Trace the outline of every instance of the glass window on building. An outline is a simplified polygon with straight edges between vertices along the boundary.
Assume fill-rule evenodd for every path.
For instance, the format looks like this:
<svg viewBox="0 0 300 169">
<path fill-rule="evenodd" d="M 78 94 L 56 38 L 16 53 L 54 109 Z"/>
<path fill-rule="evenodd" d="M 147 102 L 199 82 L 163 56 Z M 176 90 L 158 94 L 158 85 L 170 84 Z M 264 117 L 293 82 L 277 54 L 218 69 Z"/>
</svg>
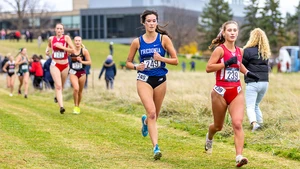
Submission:
<svg viewBox="0 0 300 169">
<path fill-rule="evenodd" d="M 40 18 L 30 18 L 28 19 L 29 23 L 30 28 L 31 27 L 36 26 L 34 27 L 39 27 L 40 25 Z"/>
<path fill-rule="evenodd" d="M 72 19 L 73 23 L 73 27 L 72 25 L 73 28 L 78 28 L 79 30 L 80 26 L 80 16 L 73 16 L 73 21 Z"/>
<path fill-rule="evenodd" d="M 82 28 L 85 29 L 87 27 L 86 22 L 86 17 L 88 16 L 81 16 Z"/>
<path fill-rule="evenodd" d="M 72 16 L 63 16 L 61 19 L 61 21 L 65 28 L 72 28 Z"/>
</svg>

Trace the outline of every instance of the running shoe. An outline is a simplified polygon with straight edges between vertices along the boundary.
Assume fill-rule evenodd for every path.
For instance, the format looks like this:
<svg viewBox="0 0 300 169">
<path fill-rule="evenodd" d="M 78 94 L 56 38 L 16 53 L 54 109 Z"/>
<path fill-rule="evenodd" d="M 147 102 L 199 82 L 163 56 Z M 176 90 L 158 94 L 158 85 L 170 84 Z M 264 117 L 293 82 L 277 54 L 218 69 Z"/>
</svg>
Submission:
<svg viewBox="0 0 300 169">
<path fill-rule="evenodd" d="M 162 154 L 159 148 L 158 144 L 156 144 L 154 148 L 154 160 L 160 160 L 160 159 L 162 156 Z"/>
<path fill-rule="evenodd" d="M 25 96 L 23 97 L 27 99 L 28 98 L 27 95 L 23 95 Z"/>
<path fill-rule="evenodd" d="M 11 97 L 14 95 L 11 93 L 8 95 Z"/>
<path fill-rule="evenodd" d="M 18 90 L 18 94 L 21 94 L 21 90 Z"/>
<path fill-rule="evenodd" d="M 212 152 L 212 148 L 213 140 L 209 140 L 208 137 L 208 132 L 206 135 L 205 149 L 206 153 L 211 154 Z"/>
<path fill-rule="evenodd" d="M 80 114 L 80 108 L 76 106 L 75 106 L 73 110 L 73 114 Z"/>
<path fill-rule="evenodd" d="M 248 159 L 247 158 L 242 156 L 243 155 L 238 155 L 236 158 L 236 167 L 242 167 L 242 166 L 247 164 L 248 163 Z"/>
<path fill-rule="evenodd" d="M 146 137 L 148 134 L 148 128 L 146 124 L 145 123 L 145 122 L 147 118 L 146 114 L 145 116 L 144 114 L 141 119 L 142 123 L 142 126 L 141 131 L 143 136 Z"/>
<path fill-rule="evenodd" d="M 253 132 L 261 128 L 261 126 L 257 123 L 256 122 L 253 126 L 252 132 Z"/>
<path fill-rule="evenodd" d="M 57 103 L 58 101 L 56 97 L 54 97 L 54 103 Z"/>
<path fill-rule="evenodd" d="M 60 109 L 60 113 L 63 114 L 64 114 L 65 110 L 64 107 L 61 107 Z"/>
</svg>

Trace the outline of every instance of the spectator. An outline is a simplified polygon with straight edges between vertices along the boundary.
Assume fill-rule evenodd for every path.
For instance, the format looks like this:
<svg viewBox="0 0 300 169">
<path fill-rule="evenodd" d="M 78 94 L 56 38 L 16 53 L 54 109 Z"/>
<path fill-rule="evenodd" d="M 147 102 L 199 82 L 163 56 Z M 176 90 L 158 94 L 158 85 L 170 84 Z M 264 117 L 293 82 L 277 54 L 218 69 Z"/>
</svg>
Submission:
<svg viewBox="0 0 300 169">
<path fill-rule="evenodd" d="M 106 88 L 109 89 L 113 89 L 113 87 L 114 77 L 115 77 L 117 72 L 116 71 L 116 67 L 114 62 L 113 61 L 113 57 L 110 55 L 108 55 L 106 60 L 99 75 L 99 79 L 100 79 L 104 71 L 106 71 L 105 74 Z"/>
<path fill-rule="evenodd" d="M 186 64 L 184 60 L 181 65 L 183 73 L 184 71 L 185 73 L 186 65 Z"/>
<path fill-rule="evenodd" d="M 193 59 L 190 63 L 191 67 L 191 71 L 195 71 L 195 61 Z"/>
<path fill-rule="evenodd" d="M 30 70 L 30 72 L 34 74 L 34 78 L 33 83 L 34 88 L 37 89 L 42 90 L 42 89 L 41 85 L 40 85 L 43 79 L 43 70 L 42 65 L 40 61 L 40 59 L 37 55 L 33 55 L 33 60 Z"/>
<path fill-rule="evenodd" d="M 46 61 L 43 66 L 44 74 L 43 78 L 46 85 L 45 84 L 46 89 L 54 89 L 54 82 L 51 75 L 50 70 L 50 66 L 52 61 L 51 57 L 47 56 L 48 59 Z"/>
<path fill-rule="evenodd" d="M 109 48 L 110 52 L 110 55 L 113 56 L 113 42 L 110 42 Z"/>
<path fill-rule="evenodd" d="M 14 36 L 17 41 L 18 43 L 21 37 L 21 35 L 20 31 L 17 30 L 14 35 Z"/>
<path fill-rule="evenodd" d="M 5 40 L 6 36 L 6 33 L 4 29 L 2 29 L 1 32 L 1 39 L 4 40 Z"/>
<path fill-rule="evenodd" d="M 84 87 L 86 90 L 88 86 L 88 76 L 90 73 L 90 71 L 91 65 L 86 65 L 85 68 L 86 75 L 86 79 Z"/>
</svg>

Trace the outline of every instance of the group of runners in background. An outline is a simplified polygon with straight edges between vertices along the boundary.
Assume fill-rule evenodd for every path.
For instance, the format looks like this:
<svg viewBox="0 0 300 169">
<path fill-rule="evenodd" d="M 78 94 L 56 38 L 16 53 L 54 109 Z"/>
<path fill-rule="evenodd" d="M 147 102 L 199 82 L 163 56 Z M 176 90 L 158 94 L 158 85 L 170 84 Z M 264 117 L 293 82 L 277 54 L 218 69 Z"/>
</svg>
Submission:
<svg viewBox="0 0 300 169">
<path fill-rule="evenodd" d="M 69 35 L 63 35 L 64 29 L 63 24 L 57 23 L 55 29 L 55 36 L 51 36 L 48 40 L 48 44 L 45 52 L 47 56 L 51 56 L 50 72 L 54 82 L 55 94 L 54 102 L 58 102 L 60 114 L 64 114 L 65 110 L 63 103 L 63 99 L 62 92 L 63 88 L 69 73 L 71 83 L 73 90 L 74 105 L 73 114 L 80 114 L 80 109 L 79 107 L 82 96 L 82 91 L 86 82 L 86 78 L 85 65 L 91 65 L 91 58 L 89 53 L 82 43 L 82 40 L 80 36 L 74 37 L 75 47 Z M 29 63 L 34 61 L 28 57 L 26 48 L 21 48 L 19 52 L 15 61 L 13 56 L 9 55 L 9 61 L 5 63 L 3 67 L 3 71 L 7 73 L 7 86 L 10 90 L 10 96 L 13 96 L 14 80 L 16 67 L 18 67 L 17 75 L 18 75 L 20 82 L 18 90 L 18 94 L 22 94 L 21 90 L 24 83 L 24 98 L 28 98 L 28 86 L 30 72 Z"/>
<path fill-rule="evenodd" d="M 242 155 L 244 143 L 244 135 L 242 124 L 244 113 L 245 100 L 240 81 L 239 72 L 243 73 L 247 79 L 246 83 L 256 83 L 262 81 L 268 84 L 268 74 L 260 75 L 255 68 L 249 68 L 242 65 L 265 65 L 270 54 L 269 46 L 265 46 L 268 42 L 264 33 L 261 29 L 256 29 L 253 36 L 246 45 L 245 51 L 235 45 L 238 34 L 238 24 L 233 21 L 228 21 L 222 25 L 220 32 L 209 47 L 214 49 L 206 67 L 207 73 L 216 72 L 216 83 L 211 93 L 213 122 L 208 128 L 205 143 L 205 149 L 207 153 L 212 153 L 213 136 L 222 129 L 227 109 L 231 117 L 234 134 L 234 138 L 236 153 L 236 166 L 240 167 L 248 163 L 248 159 Z M 144 106 L 146 114 L 141 117 L 142 127 L 141 132 L 145 138 L 149 133 L 153 148 L 154 159 L 158 160 L 163 156 L 158 145 L 158 135 L 157 122 L 163 101 L 166 93 L 167 83 L 166 75 L 168 71 L 165 64 L 178 65 L 178 60 L 177 55 L 172 43 L 170 35 L 158 25 L 158 15 L 156 11 L 150 10 L 146 10 L 141 16 L 141 22 L 145 29 L 145 33 L 132 41 L 126 63 L 126 67 L 137 71 L 137 92 Z M 60 112 L 62 115 L 65 111 L 62 92 L 64 84 L 69 73 L 73 89 L 74 107 L 73 113 L 78 114 L 81 112 L 79 106 L 82 96 L 82 92 L 86 78 L 84 66 L 91 64 L 91 60 L 88 50 L 83 46 L 81 37 L 77 36 L 74 39 L 75 47 L 69 35 L 63 35 L 64 29 L 62 24 L 57 24 L 55 28 L 56 35 L 49 38 L 49 42 L 46 51 L 46 55 L 51 55 L 52 59 L 50 71 L 55 84 L 55 99 L 58 103 Z M 23 97 L 27 98 L 28 92 L 28 83 L 29 75 L 28 64 L 29 60 L 26 54 L 26 48 L 22 48 L 15 62 L 12 56 L 9 57 L 9 61 L 6 65 L 8 76 L 8 86 L 12 95 L 13 87 L 13 75 L 15 66 L 19 67 L 18 73 L 22 74 L 25 89 Z M 251 96 L 256 102 L 249 101 L 249 107 L 247 104 L 247 111 L 248 115 L 252 113 L 262 116 L 258 106 L 266 90 L 260 94 L 258 101 Z M 253 130 L 257 129 L 262 121 L 262 117 L 251 116 L 250 124 L 253 125 Z M 137 50 L 139 53 L 139 63 L 135 65 L 133 61 Z M 243 60 L 246 51 L 249 60 Z M 263 40 L 253 41 L 262 37 L 259 36 L 263 36 Z M 170 57 L 164 57 L 167 52 Z M 267 67 L 262 69 L 268 72 Z M 263 42 L 264 48 L 259 44 Z M 70 62 L 68 61 L 68 57 L 71 57 Z M 260 56 L 251 60 L 255 56 Z"/>
</svg>

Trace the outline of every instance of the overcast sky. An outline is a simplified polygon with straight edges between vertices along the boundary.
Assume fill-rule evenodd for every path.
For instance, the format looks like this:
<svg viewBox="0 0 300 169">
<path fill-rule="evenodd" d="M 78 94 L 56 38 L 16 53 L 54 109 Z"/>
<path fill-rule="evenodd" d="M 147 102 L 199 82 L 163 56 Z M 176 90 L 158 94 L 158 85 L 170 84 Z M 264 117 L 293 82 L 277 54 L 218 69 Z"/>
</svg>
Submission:
<svg viewBox="0 0 300 169">
<path fill-rule="evenodd" d="M 49 7 L 53 6 L 54 9 L 51 9 L 51 11 L 68 11 L 72 10 L 72 0 L 40 0 L 49 4 Z M 298 5 L 299 1 L 300 0 L 280 0 L 280 10 L 282 13 L 284 17 L 286 12 L 291 12 L 289 13 L 294 14 L 296 10 L 295 7 Z M 265 2 L 265 0 L 260 0 L 260 5 L 263 6 Z M 5 3 L 1 3 L 1 4 L 3 8 L 7 8 L 8 7 Z M 99 0 L 99 4 L 100 3 L 102 2 Z M 230 2 L 231 2 L 231 0 L 227 0 Z M 245 2 L 248 0 L 244 0 Z M 3 0 L 0 0 L 1 1 Z"/>
</svg>

